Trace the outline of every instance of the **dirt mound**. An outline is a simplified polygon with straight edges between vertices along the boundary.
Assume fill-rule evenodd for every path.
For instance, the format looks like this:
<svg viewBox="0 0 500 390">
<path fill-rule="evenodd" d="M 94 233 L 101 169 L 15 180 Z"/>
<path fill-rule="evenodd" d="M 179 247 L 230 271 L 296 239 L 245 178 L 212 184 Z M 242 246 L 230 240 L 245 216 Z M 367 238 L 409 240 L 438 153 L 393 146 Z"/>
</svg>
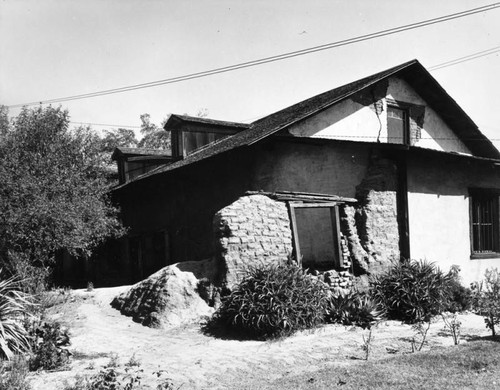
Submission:
<svg viewBox="0 0 500 390">
<path fill-rule="evenodd" d="M 167 328 L 194 322 L 212 314 L 218 301 L 218 292 L 213 283 L 217 267 L 213 260 L 183 262 L 168 266 L 158 271 L 146 279 L 134 285 L 127 291 L 114 298 L 111 305 L 123 314 L 133 317 L 135 321 L 147 326 Z"/>
</svg>

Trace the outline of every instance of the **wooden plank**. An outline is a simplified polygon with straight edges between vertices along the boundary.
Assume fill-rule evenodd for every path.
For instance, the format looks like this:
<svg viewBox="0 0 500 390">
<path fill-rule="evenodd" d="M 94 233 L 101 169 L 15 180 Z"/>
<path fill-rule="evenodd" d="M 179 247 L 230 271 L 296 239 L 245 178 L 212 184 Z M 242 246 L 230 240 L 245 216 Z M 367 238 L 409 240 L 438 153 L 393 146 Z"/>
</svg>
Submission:
<svg viewBox="0 0 500 390">
<path fill-rule="evenodd" d="M 294 253 L 297 262 L 301 267 L 302 263 L 302 256 L 300 250 L 299 238 L 298 233 L 296 218 L 294 207 L 297 205 L 287 202 L 292 232 Z"/>
<path fill-rule="evenodd" d="M 340 225 L 339 210 L 338 206 L 336 206 L 331 208 L 330 212 L 331 216 L 333 233 L 334 249 L 337 261 L 337 266 L 344 269 L 345 265 L 343 259 L 343 255 L 342 250 L 340 232 Z"/>
<path fill-rule="evenodd" d="M 330 208 L 338 206 L 339 203 L 337 202 L 314 203 L 299 203 L 293 202 L 293 207 L 296 208 Z"/>
</svg>

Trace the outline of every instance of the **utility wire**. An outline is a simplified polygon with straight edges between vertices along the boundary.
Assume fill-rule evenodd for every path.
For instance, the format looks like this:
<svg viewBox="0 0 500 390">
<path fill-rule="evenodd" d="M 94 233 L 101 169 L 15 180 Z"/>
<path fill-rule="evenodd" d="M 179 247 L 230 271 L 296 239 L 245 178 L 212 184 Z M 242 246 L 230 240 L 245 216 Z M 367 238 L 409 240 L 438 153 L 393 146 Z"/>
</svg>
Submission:
<svg viewBox="0 0 500 390">
<path fill-rule="evenodd" d="M 436 65 L 427 69 L 430 71 L 434 71 L 465 62 L 479 58 L 499 52 L 500 52 L 500 46 L 495 47 L 490 49 L 478 52 L 465 56 Z"/>
<path fill-rule="evenodd" d="M 82 125 L 82 126 L 87 125 L 91 125 L 102 126 L 118 128 L 133 128 L 140 129 L 141 127 L 142 126 L 127 125 L 109 124 L 97 123 L 93 123 L 81 121 L 70 121 L 69 123 L 73 124 Z"/>
<path fill-rule="evenodd" d="M 429 71 L 433 71 L 445 68 L 446 67 L 457 65 L 461 63 L 476 59 L 499 52 L 500 52 L 500 45 L 489 49 L 474 53 L 451 60 L 432 66 L 428 68 Z M 118 128 L 133 128 L 140 129 L 142 126 L 126 125 L 108 124 L 87 122 L 77 121 L 72 121 L 71 124 L 89 125 L 104 126 Z M 266 116 L 265 114 L 256 117 L 248 118 L 241 121 L 246 122 L 255 120 Z M 493 128 L 490 126 L 481 126 L 484 127 L 488 127 Z"/>
<path fill-rule="evenodd" d="M 494 3 L 488 5 L 423 21 L 409 24 L 364 35 L 339 41 L 281 54 L 241 63 L 209 70 L 166 79 L 117 88 L 77 95 L 34 102 L 11 105 L 9 108 L 15 108 L 19 107 L 60 102 L 90 98 L 113 94 L 126 92 L 135 90 L 180 82 L 209 76 L 264 64 L 335 48 L 373 39 L 427 26 L 484 12 L 500 7 L 500 3 Z"/>
</svg>

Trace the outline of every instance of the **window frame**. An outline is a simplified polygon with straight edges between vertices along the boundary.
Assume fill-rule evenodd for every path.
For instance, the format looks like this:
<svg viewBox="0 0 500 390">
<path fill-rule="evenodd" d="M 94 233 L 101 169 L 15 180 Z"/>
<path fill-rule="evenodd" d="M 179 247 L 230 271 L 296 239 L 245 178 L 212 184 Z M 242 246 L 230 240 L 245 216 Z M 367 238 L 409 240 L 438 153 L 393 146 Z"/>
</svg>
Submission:
<svg viewBox="0 0 500 390">
<path fill-rule="evenodd" d="M 184 133 L 211 133 L 226 136 L 222 138 L 236 134 L 238 132 L 234 130 L 218 128 L 214 129 L 213 127 L 192 126 L 194 127 L 184 127 L 172 130 L 171 135 L 172 154 L 175 158 L 179 158 L 181 159 L 186 157 L 190 154 L 212 143 L 217 141 L 217 140 L 201 146 L 188 152 L 186 150 L 186 146 L 184 140 Z"/>
<path fill-rule="evenodd" d="M 387 142 L 388 143 L 392 144 L 405 145 L 410 146 L 411 142 L 410 121 L 411 110 L 412 104 L 405 103 L 390 99 L 387 99 L 386 104 L 387 102 L 386 111 L 387 112 L 386 117 Z M 403 130 L 403 138 L 401 143 L 389 142 L 389 109 L 392 108 L 402 111 L 404 113 Z"/>
<path fill-rule="evenodd" d="M 500 258 L 500 189 L 482 188 L 469 188 L 469 215 L 471 259 L 477 259 Z M 493 200 L 493 212 L 494 214 L 492 219 L 493 239 L 493 250 L 489 251 L 482 249 L 476 247 L 481 246 L 481 244 L 477 245 L 474 235 L 474 225 L 481 222 L 475 222 L 476 214 L 474 208 L 474 201 L 479 198 L 489 200 Z"/>
<path fill-rule="evenodd" d="M 300 243 L 298 231 L 297 220 L 295 210 L 299 208 L 330 208 L 333 234 L 333 249 L 335 252 L 334 258 L 337 259 L 337 263 L 333 264 L 332 269 L 342 269 L 347 267 L 344 263 L 341 240 L 341 233 L 340 222 L 339 207 L 340 203 L 336 202 L 320 202 L 316 203 L 302 202 L 297 202 L 287 201 L 290 218 L 290 223 L 292 232 L 294 256 L 298 264 L 302 267 L 302 257 L 300 247 Z"/>
</svg>

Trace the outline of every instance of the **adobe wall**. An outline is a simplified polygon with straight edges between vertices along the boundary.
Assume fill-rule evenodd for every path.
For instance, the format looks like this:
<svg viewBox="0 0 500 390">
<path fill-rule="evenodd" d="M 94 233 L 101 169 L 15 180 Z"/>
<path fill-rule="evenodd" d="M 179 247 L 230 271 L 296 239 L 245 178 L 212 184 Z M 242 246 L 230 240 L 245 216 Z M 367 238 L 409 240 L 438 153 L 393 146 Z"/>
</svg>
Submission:
<svg viewBox="0 0 500 390">
<path fill-rule="evenodd" d="M 346 206 L 341 217 L 341 222 L 350 248 L 355 274 L 359 275 L 366 274 L 376 274 L 386 269 L 393 261 L 398 261 L 400 257 L 399 244 L 399 225 L 397 211 L 397 167 L 393 161 L 374 154 L 364 179 L 356 188 L 356 197 L 359 203 L 354 206 Z"/>
<path fill-rule="evenodd" d="M 399 234 L 397 210 L 397 169 L 394 162 L 372 148 L 361 144 L 337 143 L 304 144 L 284 140 L 269 145 L 269 150 L 261 154 L 252 182 L 253 187 L 271 192 L 285 189 L 291 191 L 324 193 L 359 199 L 356 206 L 346 206 L 342 208 L 341 217 L 342 232 L 346 236 L 356 275 L 377 273 L 384 269 L 392 262 L 399 259 Z"/>
<path fill-rule="evenodd" d="M 272 263 L 287 262 L 292 254 L 292 236 L 286 203 L 274 201 L 265 195 L 253 195 L 242 197 L 230 205 L 215 213 L 213 225 L 215 235 L 218 261 L 221 261 L 225 270 L 226 280 L 222 282 L 229 288 L 239 282 L 249 267 Z"/>
<path fill-rule="evenodd" d="M 370 158 L 370 146 L 356 144 L 318 141 L 318 143 L 299 143 L 289 139 L 271 140 L 265 145 L 261 145 L 256 152 L 257 158 L 252 172 L 248 172 L 252 189 L 270 192 L 282 191 L 307 192 L 333 194 L 344 197 L 354 198 L 356 194 L 356 187 L 365 177 Z"/>
<path fill-rule="evenodd" d="M 487 268 L 496 267 L 500 268 L 500 259 L 471 259 L 470 218 L 469 205 L 470 199 L 468 189 L 476 187 L 481 188 L 495 188 L 500 189 L 500 168 L 495 168 L 490 164 L 482 164 L 476 161 L 464 161 L 451 158 L 447 159 L 434 157 L 414 155 L 408 162 L 408 188 L 410 247 L 412 259 L 425 259 L 436 263 L 446 273 L 452 265 L 458 265 L 461 270 L 460 275 L 466 284 L 482 279 Z"/>
<path fill-rule="evenodd" d="M 283 202 L 273 200 L 264 195 L 249 195 L 240 198 L 214 215 L 213 228 L 216 241 L 217 252 L 216 256 L 226 278 L 221 281 L 223 286 L 230 289 L 242 279 L 248 269 L 256 266 L 274 263 L 283 263 L 291 261 L 292 247 L 292 235 L 287 205 Z M 332 290 L 352 288 L 353 282 L 353 276 L 350 270 L 350 254 L 347 241 L 342 235 L 341 240 L 342 256 L 346 267 L 339 269 L 333 269 L 335 264 L 331 263 L 331 269 L 320 272 L 313 269 L 312 275 L 328 285 Z"/>
</svg>

